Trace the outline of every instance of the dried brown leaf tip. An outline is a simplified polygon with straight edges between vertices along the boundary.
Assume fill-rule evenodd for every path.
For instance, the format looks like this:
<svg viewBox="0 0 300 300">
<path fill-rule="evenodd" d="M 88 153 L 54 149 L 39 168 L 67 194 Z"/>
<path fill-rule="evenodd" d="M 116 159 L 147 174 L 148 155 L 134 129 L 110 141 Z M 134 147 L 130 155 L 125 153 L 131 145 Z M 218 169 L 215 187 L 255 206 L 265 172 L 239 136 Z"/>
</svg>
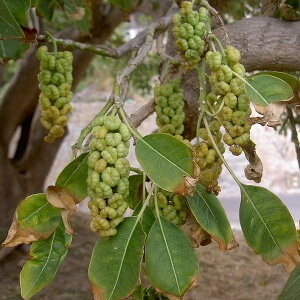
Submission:
<svg viewBox="0 0 300 300">
<path fill-rule="evenodd" d="M 243 150 L 245 154 L 246 159 L 249 161 L 249 166 L 248 164 L 244 171 L 246 177 L 248 180 L 252 180 L 257 183 L 260 183 L 261 181 L 262 176 L 263 172 L 263 165 L 260 158 L 259 157 L 256 152 L 255 144 L 251 141 L 244 145 L 243 146 Z"/>
<path fill-rule="evenodd" d="M 66 232 L 72 234 L 73 230 L 70 225 L 69 222 L 70 217 L 74 214 L 77 208 L 77 206 L 76 206 L 80 201 L 70 195 L 62 188 L 54 186 L 48 186 L 46 190 L 46 196 L 49 203 L 54 206 L 54 207 L 63 209 L 62 214 L 62 219 L 65 226 Z"/>
<path fill-rule="evenodd" d="M 285 110 L 287 105 L 288 105 L 288 102 L 284 101 L 286 102 L 278 102 L 272 103 L 266 107 L 263 107 L 258 105 L 254 105 L 256 112 L 262 115 L 262 117 L 255 117 L 249 118 L 250 125 L 251 124 L 259 124 L 264 126 L 266 125 L 270 127 L 272 127 L 276 129 L 281 123 L 281 116 Z"/>
<path fill-rule="evenodd" d="M 11 226 L 8 232 L 8 234 L 5 240 L 2 244 L 2 246 L 7 247 L 14 247 L 21 244 L 29 244 L 38 240 L 41 238 L 47 239 L 53 232 L 53 230 L 49 231 L 37 231 L 30 227 L 21 227 L 18 218 L 18 217 L 16 212 Z"/>
</svg>

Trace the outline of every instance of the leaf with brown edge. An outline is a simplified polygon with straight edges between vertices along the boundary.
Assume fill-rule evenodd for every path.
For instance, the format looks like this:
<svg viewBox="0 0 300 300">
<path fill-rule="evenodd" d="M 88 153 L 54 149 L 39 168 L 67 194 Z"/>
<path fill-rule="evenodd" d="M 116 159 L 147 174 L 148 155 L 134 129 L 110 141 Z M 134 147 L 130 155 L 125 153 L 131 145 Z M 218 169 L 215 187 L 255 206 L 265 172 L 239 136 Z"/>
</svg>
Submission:
<svg viewBox="0 0 300 300">
<path fill-rule="evenodd" d="M 242 199 L 239 211 L 241 227 L 247 244 L 259 255 L 261 255 L 263 260 L 267 263 L 272 265 L 281 263 L 287 272 L 291 272 L 300 260 L 298 252 L 296 229 L 293 218 L 287 208 L 278 197 L 267 189 L 257 186 L 247 185 L 241 184 L 240 186 Z"/>
<path fill-rule="evenodd" d="M 55 207 L 63 209 L 62 210 L 62 216 L 63 222 L 65 226 L 66 231 L 71 234 L 73 233 L 73 230 L 69 224 L 68 220 L 75 212 L 77 208 L 76 203 L 77 205 L 80 201 L 70 195 L 62 188 L 54 186 L 48 186 L 46 190 L 46 196 L 49 203 Z"/>
<path fill-rule="evenodd" d="M 251 141 L 250 141 L 245 144 L 242 145 L 243 150 L 245 154 L 246 159 L 249 161 L 249 166 L 248 164 L 244 171 L 246 177 L 248 180 L 252 180 L 257 183 L 261 182 L 262 175 L 263 171 L 263 165 L 260 158 L 258 156 L 256 152 L 255 146 L 257 145 Z"/>
<path fill-rule="evenodd" d="M 220 250 L 224 251 L 228 250 L 229 244 L 232 243 L 233 235 L 230 223 L 228 219 L 225 211 L 221 203 L 217 197 L 213 193 L 207 192 L 206 188 L 198 182 L 195 192 L 192 196 L 187 196 L 187 200 L 191 211 L 199 225 L 218 243 Z"/>
<path fill-rule="evenodd" d="M 266 125 L 270 127 L 272 127 L 276 129 L 281 123 L 281 116 L 285 110 L 287 105 L 288 105 L 288 102 L 274 102 L 276 103 L 272 103 L 266 107 L 259 106 L 254 104 L 255 111 L 262 115 L 264 116 L 262 117 L 255 117 L 249 118 L 249 123 L 252 124 L 259 124 L 264 126 Z"/>
<path fill-rule="evenodd" d="M 27 244 L 38 240 L 41 238 L 45 239 L 49 237 L 55 230 L 59 224 L 61 216 L 61 210 L 52 206 L 49 202 L 47 202 L 45 194 L 35 194 L 27 197 L 18 204 L 14 217 L 13 222 L 8 232 L 7 239 L 3 242 L 3 246 L 9 247 L 13 247 L 23 243 Z"/>
</svg>

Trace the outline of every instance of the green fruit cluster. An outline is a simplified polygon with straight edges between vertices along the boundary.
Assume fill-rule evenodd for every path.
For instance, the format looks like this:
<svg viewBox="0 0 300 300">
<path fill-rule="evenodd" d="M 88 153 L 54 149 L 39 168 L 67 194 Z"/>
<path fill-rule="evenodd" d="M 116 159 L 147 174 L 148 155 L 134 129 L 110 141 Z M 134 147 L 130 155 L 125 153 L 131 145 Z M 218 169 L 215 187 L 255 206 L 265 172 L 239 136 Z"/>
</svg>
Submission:
<svg viewBox="0 0 300 300">
<path fill-rule="evenodd" d="M 39 100 L 40 107 L 42 112 L 41 117 L 41 124 L 48 131 L 48 135 L 43 139 L 47 142 L 52 143 L 58 138 L 62 136 L 65 132 L 64 128 L 68 121 L 68 115 L 72 108 L 69 102 L 71 101 L 73 94 L 71 90 L 71 87 L 73 79 L 72 72 L 73 68 L 72 66 L 73 56 L 71 52 L 67 51 L 59 52 L 56 54 L 48 52 L 48 48 L 46 46 L 42 46 L 36 51 L 36 56 L 40 64 L 40 71 L 38 75 L 39 87 L 40 91 Z"/>
<path fill-rule="evenodd" d="M 187 66 L 191 67 L 195 65 L 200 61 L 205 49 L 205 38 L 207 34 L 207 28 L 210 22 L 210 17 L 209 13 L 206 8 L 202 7 L 198 11 L 194 11 L 192 3 L 188 1 L 182 1 L 181 6 L 180 13 L 173 16 L 173 23 L 174 25 L 172 30 L 175 38 L 175 43 L 181 55 L 185 59 Z"/>
<path fill-rule="evenodd" d="M 223 142 L 230 146 L 230 151 L 235 155 L 241 154 L 243 145 L 250 141 L 250 134 L 251 124 L 247 121 L 251 113 L 249 96 L 246 94 L 245 85 L 241 78 L 245 78 L 245 68 L 240 62 L 241 56 L 239 50 L 231 46 L 227 46 L 225 50 L 225 56 L 222 56 L 221 53 L 217 52 L 208 51 L 206 55 L 206 62 L 210 70 L 209 81 L 212 87 L 211 93 L 208 94 L 206 101 L 209 106 L 215 111 L 219 112 L 218 117 L 226 132 L 223 137 Z"/>
<path fill-rule="evenodd" d="M 160 215 L 161 215 L 176 225 L 180 226 L 181 225 L 185 223 L 187 215 L 187 209 L 186 198 L 182 195 L 173 193 L 160 189 L 157 193 L 156 198 L 157 196 L 157 203 Z M 152 197 L 151 196 L 149 205 L 154 211 L 155 209 L 155 202 L 154 197 Z"/>
<path fill-rule="evenodd" d="M 205 128 L 200 128 L 199 131 L 200 142 L 193 146 L 193 153 L 195 161 L 199 167 L 199 174 L 198 179 L 201 184 L 206 187 L 207 191 L 214 192 L 217 196 L 221 189 L 218 184 L 218 179 L 222 171 L 222 161 L 215 150 L 207 131 Z M 218 148 L 222 155 L 225 151 L 224 145 L 222 141 L 222 134 L 220 130 L 221 125 L 216 119 L 212 119 L 209 123 L 209 129 Z"/>
<path fill-rule="evenodd" d="M 157 115 L 156 119 L 156 123 L 159 128 L 159 132 L 163 133 L 167 133 L 173 135 L 180 135 L 184 132 L 184 127 L 183 123 L 185 116 L 183 109 L 184 108 L 183 91 L 180 86 L 178 80 L 173 80 L 161 85 L 156 85 L 154 89 L 155 109 Z"/>
<path fill-rule="evenodd" d="M 131 134 L 127 126 L 116 116 L 102 116 L 95 119 L 92 124 L 93 128 L 92 133 L 93 137 L 89 145 L 90 153 L 88 159 L 88 165 L 87 190 L 88 194 L 91 199 L 87 205 L 91 211 L 92 220 L 90 226 L 93 231 L 99 233 L 101 237 L 107 237 L 114 236 L 117 232 L 116 226 L 123 221 L 125 212 L 128 206 L 126 199 L 129 193 L 129 180 L 130 166 L 129 161 L 125 158 L 128 154 L 129 150 Z"/>
</svg>

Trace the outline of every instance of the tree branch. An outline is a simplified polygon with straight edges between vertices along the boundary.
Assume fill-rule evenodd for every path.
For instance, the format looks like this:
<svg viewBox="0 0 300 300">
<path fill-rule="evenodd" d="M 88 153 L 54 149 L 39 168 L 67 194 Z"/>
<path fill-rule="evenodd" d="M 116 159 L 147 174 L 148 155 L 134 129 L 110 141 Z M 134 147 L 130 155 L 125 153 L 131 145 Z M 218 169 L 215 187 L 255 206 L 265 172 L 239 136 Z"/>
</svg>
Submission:
<svg viewBox="0 0 300 300">
<path fill-rule="evenodd" d="M 298 21 L 293 22 L 280 20 L 267 17 L 259 16 L 234 22 L 226 26 L 231 44 L 236 47 L 241 51 L 242 61 L 247 71 L 262 70 L 295 71 L 300 69 L 300 54 L 299 50 L 300 46 L 300 22 Z M 224 35 L 221 29 L 217 28 L 213 32 L 225 45 Z"/>
</svg>

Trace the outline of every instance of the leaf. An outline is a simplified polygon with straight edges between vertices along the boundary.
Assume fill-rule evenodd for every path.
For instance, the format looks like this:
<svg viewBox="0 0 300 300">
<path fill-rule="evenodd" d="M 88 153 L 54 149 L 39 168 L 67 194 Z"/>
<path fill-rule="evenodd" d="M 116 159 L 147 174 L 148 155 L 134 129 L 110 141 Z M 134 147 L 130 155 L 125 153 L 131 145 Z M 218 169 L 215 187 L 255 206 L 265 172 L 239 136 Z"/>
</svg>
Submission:
<svg viewBox="0 0 300 300">
<path fill-rule="evenodd" d="M 126 201 L 131 209 L 135 209 L 136 205 L 140 202 L 143 196 L 143 175 L 133 175 L 129 177 L 129 194 L 127 198 L 126 197 Z"/>
<path fill-rule="evenodd" d="M 19 203 L 16 210 L 13 222 L 9 230 L 8 235 L 6 239 L 3 243 L 3 246 L 12 247 L 23 243 L 27 244 L 35 241 L 41 238 L 45 239 L 49 237 L 53 233 L 57 227 L 60 221 L 61 217 L 61 210 L 52 206 L 47 200 L 45 194 L 34 194 L 26 198 Z"/>
<path fill-rule="evenodd" d="M 224 209 L 219 200 L 214 194 L 206 191 L 205 187 L 198 183 L 195 192 L 193 196 L 187 196 L 188 203 L 191 210 L 193 214 L 197 221 L 204 230 L 212 236 L 215 241 L 219 244 L 219 248 L 223 251 L 227 250 L 233 239 L 233 234 L 231 228 L 231 226 Z"/>
<path fill-rule="evenodd" d="M 297 249 L 296 231 L 294 222 L 289 211 L 279 198 L 267 189 L 261 187 L 241 184 L 241 195 L 242 199 L 239 210 L 241 227 L 247 243 L 257 254 L 262 256 L 262 259 L 269 264 L 275 264 L 282 263 L 287 272 L 291 272 L 295 266 L 299 261 L 299 257 Z"/>
<path fill-rule="evenodd" d="M 45 240 L 38 240 L 32 244 L 27 261 L 26 261 L 20 274 L 20 278 L 21 294 L 24 299 L 28 299 L 37 293 L 53 280 L 59 267 L 63 261 L 68 251 L 67 247 L 71 244 L 72 236 L 66 233 L 65 233 L 63 224 L 61 223 L 50 237 Z"/>
<path fill-rule="evenodd" d="M 91 10 L 85 6 L 84 2 L 81 0 L 64 0 L 64 8 L 67 16 L 71 18 L 71 19 L 80 30 L 82 34 L 88 34 L 89 32 L 91 17 Z"/>
<path fill-rule="evenodd" d="M 278 300 L 298 300 L 300 297 L 300 287 L 299 289 L 300 283 L 300 264 L 298 264 L 295 269 L 294 269 L 290 275 L 286 284 L 283 289 L 278 298 Z"/>
<path fill-rule="evenodd" d="M 271 103 L 281 101 L 287 101 L 293 97 L 293 91 L 291 87 L 288 83 L 281 79 L 277 77 L 269 75 L 256 75 L 256 74 L 246 79 L 248 84 L 245 84 L 245 89 L 251 100 L 255 104 L 262 106 L 267 106 Z"/>
<path fill-rule="evenodd" d="M 119 225 L 117 235 L 109 238 L 109 239 L 100 238 L 94 248 L 88 271 L 89 280 L 92 286 L 93 293 L 96 300 L 118 300 L 128 297 L 134 290 L 139 280 L 140 273 L 143 254 L 143 250 L 145 239 L 145 234 L 140 223 L 136 217 L 128 217 Z"/>
<path fill-rule="evenodd" d="M 109 0 L 110 3 L 115 6 L 126 11 L 131 11 L 129 10 L 133 9 L 133 7 L 134 1 L 132 0 Z"/>
<path fill-rule="evenodd" d="M 150 134 L 138 140 L 135 149 L 137 159 L 149 178 L 157 185 L 163 189 L 171 192 L 175 192 L 183 194 L 189 194 L 190 192 L 187 185 L 187 180 L 194 174 L 193 157 L 192 152 L 190 148 L 182 142 L 170 135 L 166 134 Z"/>
<path fill-rule="evenodd" d="M 66 231 L 72 235 L 73 231 L 68 221 L 71 216 L 75 213 L 77 207 L 78 201 L 67 193 L 64 189 L 54 186 L 48 186 L 46 190 L 46 197 L 49 203 L 54 207 L 63 209 L 62 213 L 61 214 L 63 222 L 65 226 Z"/>
<path fill-rule="evenodd" d="M 27 50 L 29 46 L 28 44 L 20 43 L 24 40 L 24 35 L 23 31 L 20 26 L 27 27 L 27 17 L 30 6 L 30 0 L 17 0 L 13 1 L 0 0 L 1 14 L 0 19 L 0 62 L 6 62 L 10 59 L 17 59 L 21 57 L 25 50 Z"/>
<path fill-rule="evenodd" d="M 249 118 L 249 123 L 251 124 L 255 124 L 266 125 L 270 127 L 272 127 L 276 129 L 277 126 L 281 125 L 281 116 L 284 112 L 288 103 L 286 102 L 278 102 L 274 103 L 271 103 L 269 106 L 265 107 L 254 105 L 255 110 L 259 113 L 263 115 L 263 117 L 255 117 Z"/>
<path fill-rule="evenodd" d="M 262 175 L 263 171 L 263 165 L 260 158 L 259 157 L 256 152 L 256 144 L 250 140 L 250 141 L 242 145 L 243 150 L 246 158 L 249 162 L 245 169 L 245 175 L 248 180 L 252 180 L 257 183 L 261 182 Z"/>
<path fill-rule="evenodd" d="M 146 206 L 142 216 L 141 221 L 142 227 L 144 232 L 148 235 L 149 232 L 152 226 L 156 219 L 154 214 L 152 210 L 149 206 Z M 136 207 L 132 214 L 133 216 L 137 216 L 140 212 L 143 206 L 143 202 L 141 201 Z"/>
<path fill-rule="evenodd" d="M 146 242 L 145 251 L 145 258 L 147 274 L 152 285 L 167 294 L 179 297 L 183 295 L 189 288 L 196 284 L 199 270 L 199 267 L 197 258 L 191 243 L 186 235 L 175 225 L 166 219 L 162 217 L 155 221 L 150 231 Z"/>
<path fill-rule="evenodd" d="M 55 7 L 56 9 L 57 1 L 54 1 L 36 0 L 34 4 L 35 8 L 36 6 L 37 14 L 43 18 L 48 21 L 51 21 L 53 16 L 54 11 Z"/>
<path fill-rule="evenodd" d="M 296 92 L 300 86 L 299 81 L 297 78 L 289 74 L 284 72 L 272 71 L 264 71 L 260 72 L 248 77 L 249 78 L 256 75 L 270 75 L 278 78 L 284 81 L 289 84 L 293 91 L 294 92 Z"/>
<path fill-rule="evenodd" d="M 59 175 L 56 181 L 55 186 L 62 188 L 70 195 L 78 200 L 82 200 L 87 197 L 87 184 L 86 182 L 88 170 L 87 159 L 88 161 L 88 153 L 82 153 L 82 154 L 70 162 L 62 171 Z"/>
</svg>

